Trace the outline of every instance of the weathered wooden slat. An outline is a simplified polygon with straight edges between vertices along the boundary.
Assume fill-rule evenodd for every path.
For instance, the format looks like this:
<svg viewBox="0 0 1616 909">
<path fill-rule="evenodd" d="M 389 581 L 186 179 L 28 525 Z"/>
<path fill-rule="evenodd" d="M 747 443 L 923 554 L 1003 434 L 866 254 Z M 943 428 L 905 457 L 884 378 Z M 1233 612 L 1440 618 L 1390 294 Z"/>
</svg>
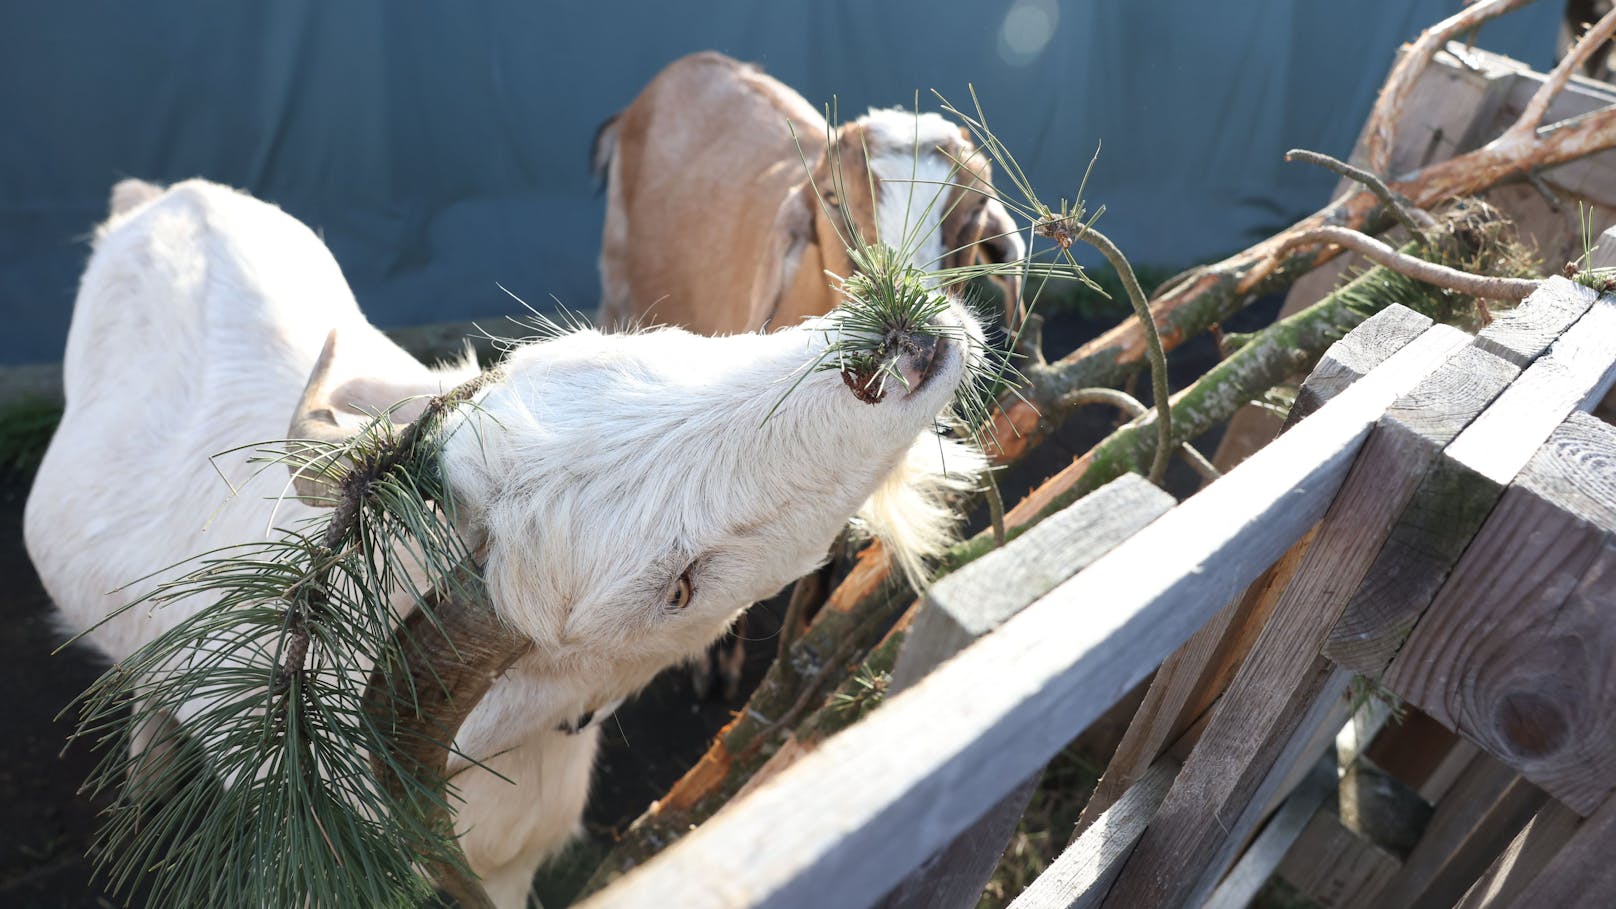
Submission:
<svg viewBox="0 0 1616 909">
<path fill-rule="evenodd" d="M 1486 754 L 1478 754 L 1436 809 L 1424 833 L 1399 870 L 1378 893 L 1355 904 L 1362 909 L 1380 907 L 1451 906 L 1504 847 L 1528 818 L 1544 804 L 1545 796 L 1508 767 Z"/>
<path fill-rule="evenodd" d="M 1580 826 L 1565 845 L 1530 885 L 1526 887 L 1507 905 L 1512 909 L 1538 909 L 1543 906 L 1558 909 L 1609 909 L 1616 888 L 1616 820 L 1616 797 L 1607 801 Z"/>
<path fill-rule="evenodd" d="M 1245 909 L 1276 870 L 1335 785 L 1335 768 L 1333 760 L 1327 759 L 1315 764 L 1307 779 L 1292 792 L 1206 902 L 1202 909 Z"/>
<path fill-rule="evenodd" d="M 1572 836 L 1583 818 L 1557 801 L 1549 800 L 1467 892 L 1454 909 L 1497 909 L 1525 893 L 1532 882 Z"/>
<path fill-rule="evenodd" d="M 1597 301 L 1479 417 L 1457 437 L 1427 473 L 1362 584 L 1354 593 L 1325 646 L 1325 653 L 1341 665 L 1362 674 L 1380 676 L 1494 506 L 1503 489 L 1565 416 L 1616 378 L 1616 297 Z M 1557 296 L 1582 299 L 1592 292 L 1563 279 L 1553 279 L 1521 306 L 1553 310 L 1545 301 Z M 1519 347 L 1519 334 L 1510 346 Z"/>
<path fill-rule="evenodd" d="M 1090 909 L 1097 906 L 1123 862 L 1151 820 L 1179 770 L 1179 763 L 1169 758 L 1162 758 L 1145 773 L 1109 807 L 1058 857 L 1056 861 L 1012 902 L 1010 909 Z"/>
<path fill-rule="evenodd" d="M 1295 401 L 1285 419 L 1284 428 L 1288 428 L 1317 410 L 1342 391 L 1419 336 L 1433 324 L 1431 319 L 1401 305 L 1393 305 L 1372 316 L 1330 347 L 1300 387 Z"/>
<path fill-rule="evenodd" d="M 1151 683 L 1148 692 L 1083 811 L 1077 830 L 1079 834 L 1126 790 L 1211 707 L 1245 657 L 1310 542 L 1310 535 L 1297 543 L 1241 595 L 1222 610 L 1163 663 Z M 1331 347 L 1302 385 L 1281 432 L 1309 415 L 1429 328 L 1433 321 L 1405 307 L 1394 304 L 1371 317 Z"/>
<path fill-rule="evenodd" d="M 1085 807 L 1076 828 L 1079 834 L 1123 793 L 1174 743 L 1181 739 L 1221 695 L 1253 644 L 1285 587 L 1290 582 L 1313 536 L 1310 531 L 1259 577 L 1247 590 L 1210 620 L 1164 662 L 1152 680 L 1146 696 Z"/>
<path fill-rule="evenodd" d="M 1432 371 L 1468 339 L 1461 332 L 1437 325 L 1235 471 L 1191 498 L 904 692 L 586 903 L 590 906 L 866 906 L 988 809 L 1165 658 L 1321 517 L 1373 422 L 1389 403 Z"/>
<path fill-rule="evenodd" d="M 1616 427 L 1577 413 L 1557 430 L 1507 491 L 1392 664 L 1384 680 L 1391 689 L 1444 724 L 1458 730 L 1578 812 L 1589 814 L 1616 788 L 1616 674 L 1610 670 L 1616 649 Z"/>
<path fill-rule="evenodd" d="M 1457 353 L 1393 405 L 1379 421 L 1250 654 L 1212 714 L 1211 721 L 1152 826 L 1131 857 L 1107 905 L 1143 909 L 1195 904 L 1215 885 L 1246 833 L 1257 825 L 1268 798 L 1260 792 L 1272 776 L 1283 745 L 1311 732 L 1298 725 L 1312 702 L 1346 686 L 1346 676 L 1318 654 L 1352 590 L 1362 583 L 1392 526 L 1445 445 L 1476 418 L 1518 372 L 1512 364 L 1471 346 Z"/>
<path fill-rule="evenodd" d="M 1059 585 L 1175 505 L 1176 499 L 1136 474 L 1126 474 L 1042 522 L 1009 543 L 936 582 L 925 595 L 923 605 L 903 643 L 892 676 L 890 693 L 906 690 L 921 677 Z"/>
<path fill-rule="evenodd" d="M 1128 473 L 1039 524 L 1007 545 L 942 579 L 927 592 L 924 605 L 900 651 L 888 695 L 895 695 L 1088 565 L 1174 506 L 1176 499 L 1137 475 Z M 1038 772 L 1033 772 L 1023 783 L 914 871 L 879 903 L 882 907 L 932 909 L 975 906 L 1036 786 Z"/>
<path fill-rule="evenodd" d="M 1316 812 L 1278 868 L 1275 873 L 1322 909 L 1340 909 L 1357 905 L 1368 896 L 1383 887 L 1400 866 L 1398 857 L 1345 826 L 1338 814 L 1327 805 Z"/>
</svg>

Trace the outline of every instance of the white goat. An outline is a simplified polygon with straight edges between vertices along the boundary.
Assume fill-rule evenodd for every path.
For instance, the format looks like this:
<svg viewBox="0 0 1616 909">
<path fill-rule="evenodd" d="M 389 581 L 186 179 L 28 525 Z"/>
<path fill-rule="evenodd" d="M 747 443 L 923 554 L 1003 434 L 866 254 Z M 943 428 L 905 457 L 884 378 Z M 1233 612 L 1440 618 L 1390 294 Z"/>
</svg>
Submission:
<svg viewBox="0 0 1616 909">
<path fill-rule="evenodd" d="M 785 327 L 832 310 L 838 298 L 826 271 L 845 277 L 854 270 L 845 245 L 855 229 L 863 242 L 903 246 L 913 237 L 912 262 L 924 272 L 978 261 L 1013 262 L 1024 257 L 1024 244 L 1003 204 L 991 196 L 991 166 L 962 129 L 937 114 L 877 109 L 827 135 L 827 122 L 798 93 L 757 69 L 713 51 L 684 56 L 665 67 L 629 106 L 601 126 L 592 155 L 593 166 L 606 180 L 607 207 L 600 264 L 603 292 L 599 325 L 667 324 L 711 335 Z M 1011 280 L 1004 287 L 1012 307 L 1020 286 Z"/>
<path fill-rule="evenodd" d="M 912 390 L 863 404 L 834 371 L 809 372 L 793 393 L 785 393 L 835 334 L 836 316 L 774 334 L 710 338 L 672 329 L 618 336 L 583 330 L 520 347 L 511 354 L 503 378 L 450 420 L 486 419 L 477 432 L 454 432 L 444 450 L 444 475 L 460 504 L 461 534 L 486 546 L 485 573 L 497 616 L 533 645 L 492 687 L 458 732 L 456 746 L 488 768 L 451 764 L 461 798 L 455 825 L 471 867 L 498 907 L 521 907 L 537 865 L 575 830 L 584 807 L 600 720 L 661 669 L 702 651 L 742 609 L 815 567 L 840 529 L 863 503 L 876 525 L 914 525 L 893 540 L 937 539 L 939 475 L 933 420 L 953 394 L 979 343 L 974 322 L 957 306 L 943 317 L 968 333 L 900 363 Z M 255 473 L 243 455 L 219 457 L 218 468 L 239 491 L 231 497 L 207 462 L 213 454 L 284 436 L 292 413 L 313 399 L 336 402 L 340 424 L 413 395 L 457 385 L 470 367 L 428 370 L 367 323 L 329 253 L 313 233 L 278 208 L 195 179 L 161 192 L 137 183 L 121 184 L 82 280 L 65 354 L 66 412 L 26 504 L 25 542 L 45 585 L 69 623 L 112 660 L 121 659 L 209 603 L 199 596 L 165 608 L 112 612 L 171 575 L 119 587 L 202 551 L 263 538 L 314 513 L 310 505 L 281 497 L 285 479 Z M 981 463 L 953 446 L 948 468 L 957 483 Z M 305 385 L 331 332 L 339 343 L 305 396 Z"/>
</svg>

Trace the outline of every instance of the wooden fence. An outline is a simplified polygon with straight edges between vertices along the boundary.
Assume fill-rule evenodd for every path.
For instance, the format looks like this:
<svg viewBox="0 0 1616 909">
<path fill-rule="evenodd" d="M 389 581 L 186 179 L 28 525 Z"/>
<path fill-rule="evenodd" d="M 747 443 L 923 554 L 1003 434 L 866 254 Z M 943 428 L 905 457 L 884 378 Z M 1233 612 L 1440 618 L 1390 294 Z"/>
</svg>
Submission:
<svg viewBox="0 0 1616 909">
<path fill-rule="evenodd" d="M 1239 467 L 1179 505 L 1135 476 L 1119 480 L 935 586 L 900 656 L 888 702 L 588 901 L 587 907 L 966 907 L 975 905 L 1044 764 L 1153 672 L 1153 680 L 1066 852 L 1014 902 L 1017 909 L 1069 906 L 1127 907 L 1243 906 L 1275 873 L 1320 906 L 1616 906 L 1616 428 L 1583 414 L 1616 381 L 1616 299 L 1558 278 L 1475 337 L 1393 306 L 1335 345 L 1305 384 L 1284 434 Z M 1398 801 L 1402 789 L 1416 821 L 1377 835 L 1372 816 Z M 1409 706 L 1400 723 L 1366 689 L 1387 690 Z"/>
</svg>

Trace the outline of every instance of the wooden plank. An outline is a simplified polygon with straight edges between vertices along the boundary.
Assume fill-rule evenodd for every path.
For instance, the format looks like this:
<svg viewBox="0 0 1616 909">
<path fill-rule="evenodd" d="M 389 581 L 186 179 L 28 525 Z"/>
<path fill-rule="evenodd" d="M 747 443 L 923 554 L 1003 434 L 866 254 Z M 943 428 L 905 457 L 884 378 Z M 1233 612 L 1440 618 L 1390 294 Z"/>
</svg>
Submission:
<svg viewBox="0 0 1616 909">
<path fill-rule="evenodd" d="M 1506 845 L 1518 829 L 1544 802 L 1544 796 L 1511 769 L 1485 754 L 1478 754 L 1435 812 L 1422 837 L 1400 869 L 1379 892 L 1353 905 L 1364 908 L 1389 906 L 1408 907 L 1432 905 L 1451 906 Z"/>
<path fill-rule="evenodd" d="M 1392 305 L 1373 315 L 1331 346 L 1299 388 L 1297 397 L 1284 423 L 1285 430 L 1314 412 L 1396 352 L 1418 337 L 1433 324 L 1431 319 L 1401 305 Z"/>
<path fill-rule="evenodd" d="M 1605 801 L 1616 784 L 1616 675 L 1609 672 L 1616 650 L 1616 428 L 1580 413 L 1559 427 L 1508 490 L 1392 664 L 1385 681 L 1389 688 L 1512 766 L 1572 808 L 1587 815 Z"/>
<path fill-rule="evenodd" d="M 1332 759 L 1315 763 L 1307 779 L 1292 792 L 1206 902 L 1202 909 L 1245 909 L 1276 870 L 1334 787 L 1336 770 Z"/>
<path fill-rule="evenodd" d="M 1135 474 L 1117 479 L 1042 522 L 1008 544 L 939 581 L 927 592 L 923 607 L 900 650 L 888 697 L 907 689 L 927 673 L 1116 546 L 1177 504 L 1173 497 Z M 1040 772 L 1034 772 L 1007 796 L 916 869 L 877 904 L 884 907 L 975 907 L 1034 791 Z"/>
<path fill-rule="evenodd" d="M 1312 538 L 1311 530 L 1258 578 L 1247 590 L 1210 620 L 1164 662 L 1152 680 L 1146 696 L 1080 816 L 1077 834 L 1127 790 L 1172 744 L 1180 740 L 1215 703 L 1250 650 L 1283 591 L 1290 582 Z"/>
<path fill-rule="evenodd" d="M 1226 687 L 1250 649 L 1311 540 L 1310 534 L 1291 548 L 1253 584 L 1198 631 L 1160 666 L 1142 703 L 1082 813 L 1074 838 L 1123 793 L 1204 715 Z M 1330 347 L 1303 384 L 1280 432 L 1317 410 L 1433 325 L 1429 318 L 1395 304 L 1372 316 Z"/>
<path fill-rule="evenodd" d="M 1009 543 L 936 582 L 926 593 L 921 610 L 903 643 L 892 676 L 890 693 L 906 690 L 921 677 L 1059 585 L 1176 504 L 1175 498 L 1136 474 L 1126 474 L 1037 525 Z"/>
<path fill-rule="evenodd" d="M 1428 471 L 1361 586 L 1354 593 L 1325 646 L 1325 653 L 1342 666 L 1366 675 L 1381 675 L 1509 483 L 1562 419 L 1616 377 L 1616 297 L 1600 299 L 1449 445 L 1443 457 Z M 1538 300 L 1553 295 L 1587 296 L 1588 290 L 1561 279 L 1550 280 L 1522 306 L 1538 306 Z"/>
<path fill-rule="evenodd" d="M 1467 337 L 1449 327 L 1435 326 L 1247 463 L 1194 496 L 899 695 L 587 902 L 586 906 L 852 906 L 870 903 L 995 803 L 1148 673 L 1321 517 L 1374 420 L 1392 400 L 1441 364 Z"/>
<path fill-rule="evenodd" d="M 1401 865 L 1398 857 L 1365 837 L 1346 827 L 1336 812 L 1327 804 L 1317 811 L 1276 870 L 1276 874 L 1322 909 L 1335 909 L 1356 905 L 1368 895 L 1383 888 Z"/>
<path fill-rule="evenodd" d="M 1542 906 L 1560 909 L 1609 909 L 1616 887 L 1616 827 L 1616 798 L 1606 801 L 1597 812 L 1579 827 L 1573 836 L 1530 885 L 1507 904 L 1512 909 L 1537 909 Z"/>
<path fill-rule="evenodd" d="M 1010 909 L 1087 909 L 1097 906 L 1123 862 L 1151 820 L 1179 770 L 1179 763 L 1165 757 L 1155 764 L 1063 852 L 1056 861 L 1011 903 Z"/>
<path fill-rule="evenodd" d="M 1582 820 L 1582 816 L 1551 799 L 1510 843 L 1504 851 L 1466 893 L 1454 909 L 1497 909 L 1525 893 L 1530 884 L 1572 836 Z"/>
<path fill-rule="evenodd" d="M 1347 681 L 1318 653 L 1352 591 L 1363 581 L 1393 524 L 1446 443 L 1459 434 L 1516 375 L 1516 367 L 1484 351 L 1467 346 L 1401 398 L 1382 417 L 1325 518 L 1296 575 L 1283 593 L 1256 645 L 1212 714 L 1211 722 L 1161 810 L 1158 822 L 1144 837 L 1114 889 L 1110 905 L 1144 908 L 1198 903 L 1219 878 L 1246 831 L 1254 828 L 1266 803 L 1258 794 L 1273 772 L 1283 744 L 1308 733 L 1298 726 L 1309 705 Z"/>
</svg>

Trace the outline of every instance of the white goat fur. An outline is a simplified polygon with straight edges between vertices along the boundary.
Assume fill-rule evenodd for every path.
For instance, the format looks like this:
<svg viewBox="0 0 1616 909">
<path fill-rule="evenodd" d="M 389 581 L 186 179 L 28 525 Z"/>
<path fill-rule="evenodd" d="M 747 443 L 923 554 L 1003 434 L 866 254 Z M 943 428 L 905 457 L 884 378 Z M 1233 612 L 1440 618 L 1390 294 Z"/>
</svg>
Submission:
<svg viewBox="0 0 1616 909">
<path fill-rule="evenodd" d="M 535 867 L 575 830 L 585 802 L 601 717 L 662 669 L 702 651 L 747 606 L 814 568 L 858 507 L 898 545 L 940 545 L 946 522 L 935 495 L 980 470 L 981 458 L 949 443 L 949 480 L 939 478 L 933 420 L 960 380 L 973 343 L 949 345 L 946 359 L 915 392 L 868 405 L 857 401 L 835 372 L 813 372 L 781 403 L 782 395 L 834 333 L 833 317 L 787 331 L 712 339 L 673 329 L 617 336 L 584 330 L 521 347 L 509 358 L 506 377 L 459 419 L 484 421 L 474 431 L 454 432 L 444 450 L 444 472 L 460 503 L 461 533 L 488 546 L 485 572 L 498 614 L 536 644 L 491 690 L 462 728 L 456 745 L 514 783 L 459 763 L 457 824 L 468 859 L 499 907 L 522 906 Z M 208 463 L 210 455 L 282 436 L 328 331 L 339 333 L 337 377 L 383 398 L 350 403 L 371 408 L 459 384 L 471 367 L 428 370 L 367 324 L 331 255 L 311 231 L 275 207 L 195 179 L 159 193 L 121 184 L 80 286 L 65 356 L 66 413 L 39 472 L 25 515 L 26 545 L 47 588 L 70 625 L 112 660 L 125 657 L 207 603 L 200 598 L 159 609 L 130 610 L 98 626 L 110 611 L 152 589 L 164 575 L 120 591 L 122 585 L 205 550 L 260 539 L 313 513 L 310 506 L 285 498 L 285 476 L 255 475 L 242 454 L 217 458 L 218 469 L 239 490 L 233 497 Z M 667 607 L 669 591 L 689 568 L 696 593 L 683 611 Z M 578 735 L 558 731 L 558 726 L 593 709 L 596 720 Z"/>
</svg>

